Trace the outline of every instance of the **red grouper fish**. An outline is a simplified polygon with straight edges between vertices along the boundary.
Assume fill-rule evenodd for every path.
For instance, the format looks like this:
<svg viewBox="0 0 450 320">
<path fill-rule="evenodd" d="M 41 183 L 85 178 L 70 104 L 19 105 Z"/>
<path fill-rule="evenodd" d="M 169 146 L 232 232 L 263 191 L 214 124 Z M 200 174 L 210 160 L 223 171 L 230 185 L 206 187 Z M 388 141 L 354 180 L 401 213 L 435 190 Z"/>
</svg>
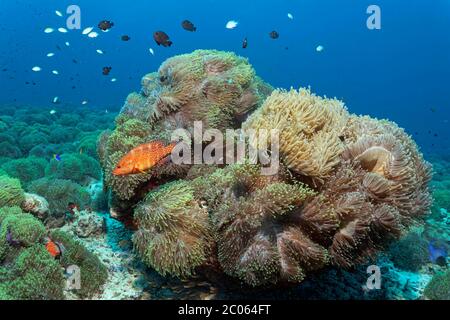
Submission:
<svg viewBox="0 0 450 320">
<path fill-rule="evenodd" d="M 175 143 L 170 144 L 166 147 L 162 141 L 154 141 L 149 143 L 143 144 L 133 149 L 120 160 L 113 172 L 113 175 L 118 176 L 123 176 L 127 175 L 144 173 L 166 159 L 171 153 L 177 144 Z"/>
</svg>

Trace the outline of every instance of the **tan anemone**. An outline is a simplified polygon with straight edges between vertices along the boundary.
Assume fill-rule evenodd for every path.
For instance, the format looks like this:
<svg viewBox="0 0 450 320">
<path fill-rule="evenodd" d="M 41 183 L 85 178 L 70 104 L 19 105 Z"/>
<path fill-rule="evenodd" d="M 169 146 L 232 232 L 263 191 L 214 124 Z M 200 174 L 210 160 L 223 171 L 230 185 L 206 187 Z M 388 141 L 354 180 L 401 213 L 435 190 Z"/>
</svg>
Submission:
<svg viewBox="0 0 450 320">
<path fill-rule="evenodd" d="M 335 99 L 322 98 L 312 94 L 310 90 L 300 89 L 299 91 L 293 90 L 289 91 L 277 90 L 268 98 L 260 109 L 251 116 L 242 127 L 247 130 L 278 130 L 280 138 L 280 156 L 287 167 L 297 173 L 311 178 L 316 185 L 322 184 L 339 163 L 344 146 L 340 137 L 346 125 L 349 115 L 343 103 Z M 259 141 L 249 141 L 254 148 L 262 149 L 267 148 L 268 141 Z"/>
</svg>

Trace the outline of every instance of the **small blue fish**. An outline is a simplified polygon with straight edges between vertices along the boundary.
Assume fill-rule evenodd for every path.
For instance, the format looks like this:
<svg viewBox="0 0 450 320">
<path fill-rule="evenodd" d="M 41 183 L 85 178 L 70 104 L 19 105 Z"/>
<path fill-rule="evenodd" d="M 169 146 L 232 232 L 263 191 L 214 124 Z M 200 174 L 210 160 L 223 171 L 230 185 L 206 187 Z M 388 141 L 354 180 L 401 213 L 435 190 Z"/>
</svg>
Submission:
<svg viewBox="0 0 450 320">
<path fill-rule="evenodd" d="M 55 154 L 54 157 L 54 159 L 58 161 L 58 162 L 61 161 L 61 156 L 57 154 Z"/>
<path fill-rule="evenodd" d="M 441 264 L 443 260 L 444 261 L 446 260 L 448 253 L 447 254 L 447 250 L 444 246 L 440 246 L 435 242 L 437 241 L 430 241 L 428 246 L 429 252 L 429 257 L 432 263 L 437 264 Z"/>
</svg>

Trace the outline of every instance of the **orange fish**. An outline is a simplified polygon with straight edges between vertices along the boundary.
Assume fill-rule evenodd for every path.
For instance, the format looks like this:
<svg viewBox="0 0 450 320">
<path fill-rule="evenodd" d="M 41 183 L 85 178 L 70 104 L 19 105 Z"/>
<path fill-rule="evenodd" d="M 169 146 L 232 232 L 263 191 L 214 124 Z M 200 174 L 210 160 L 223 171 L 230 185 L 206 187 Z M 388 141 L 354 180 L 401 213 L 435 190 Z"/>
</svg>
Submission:
<svg viewBox="0 0 450 320">
<path fill-rule="evenodd" d="M 118 176 L 143 173 L 152 168 L 166 158 L 172 152 L 176 145 L 176 143 L 173 143 L 167 146 L 165 146 L 163 142 L 159 141 L 154 141 L 149 143 L 141 145 L 137 147 L 132 150 L 121 159 L 113 172 L 113 175 Z"/>
<path fill-rule="evenodd" d="M 60 249 L 56 243 L 52 241 L 49 241 L 46 245 L 47 252 L 48 251 L 51 255 L 51 256 L 55 258 L 59 256 L 61 253 Z"/>
</svg>

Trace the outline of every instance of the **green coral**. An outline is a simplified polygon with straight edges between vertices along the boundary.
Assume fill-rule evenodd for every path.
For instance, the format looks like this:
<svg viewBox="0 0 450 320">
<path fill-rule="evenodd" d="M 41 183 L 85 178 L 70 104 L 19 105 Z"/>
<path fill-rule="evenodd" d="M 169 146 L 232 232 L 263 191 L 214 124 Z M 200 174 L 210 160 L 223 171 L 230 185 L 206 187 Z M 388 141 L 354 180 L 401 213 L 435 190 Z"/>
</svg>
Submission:
<svg viewBox="0 0 450 320">
<path fill-rule="evenodd" d="M 22 156 L 22 151 L 18 147 L 7 141 L 4 141 L 0 142 L 0 156 L 3 157 L 14 159 L 19 158 Z"/>
<path fill-rule="evenodd" d="M 98 159 L 97 146 L 97 142 L 100 132 L 96 132 L 94 133 L 85 135 L 84 137 L 80 138 L 80 140 L 78 146 L 78 150 L 84 154 L 85 154 L 93 158 Z"/>
<path fill-rule="evenodd" d="M 57 144 L 70 142 L 76 140 L 77 135 L 80 131 L 78 129 L 72 128 L 68 129 L 68 127 L 61 126 L 55 125 L 57 126 L 53 126 L 48 139 L 50 143 L 55 143 Z"/>
<path fill-rule="evenodd" d="M 29 248 L 24 249 L 18 257 L 15 264 L 10 272 L 11 280 L 5 285 L 8 294 L 16 300 L 60 300 L 64 299 L 64 289 L 65 283 L 61 267 L 57 261 L 50 255 L 42 244 L 37 244 Z"/>
<path fill-rule="evenodd" d="M 155 191 L 148 194 L 135 211 L 135 216 L 140 228 L 133 238 L 134 245 L 144 262 L 151 266 L 163 275 L 169 274 L 181 277 L 186 277 L 192 275 L 197 267 L 201 266 L 207 259 L 210 251 L 211 237 L 207 213 L 194 198 L 193 190 L 187 182 L 177 181 L 166 185 Z"/>
<path fill-rule="evenodd" d="M 52 159 L 45 170 L 47 178 L 58 179 L 64 179 L 73 181 L 85 185 L 90 179 L 101 180 L 101 169 L 99 163 L 93 158 L 84 154 L 63 154 L 60 160 Z"/>
<path fill-rule="evenodd" d="M 28 186 L 28 192 L 43 196 L 49 203 L 50 211 L 54 214 L 61 214 L 67 211 L 68 203 L 75 203 L 83 208 L 90 203 L 90 195 L 83 187 L 76 183 L 69 180 L 59 179 L 42 178 L 34 181 Z"/>
<path fill-rule="evenodd" d="M 419 271 L 422 266 L 429 262 L 429 258 L 428 245 L 427 241 L 419 234 L 415 232 L 411 232 L 399 241 L 394 243 L 389 249 L 388 254 L 391 260 L 395 266 L 401 269 L 413 272 Z"/>
<path fill-rule="evenodd" d="M 20 182 L 18 179 L 11 178 L 7 176 L 0 176 L 0 208 L 7 206 L 11 207 L 14 206 L 20 206 L 25 199 L 25 195 Z"/>
<path fill-rule="evenodd" d="M 59 261 L 54 259 L 47 251 L 44 244 L 44 239 L 46 235 L 46 229 L 40 221 L 28 214 L 23 213 L 19 207 L 8 208 L 0 208 L 0 300 L 12 299 L 17 300 L 39 300 L 64 299 L 65 281 L 62 270 L 74 265 L 80 267 L 82 288 L 74 293 L 81 298 L 89 298 L 100 291 L 108 276 L 107 270 L 97 257 L 91 253 L 83 246 L 74 240 L 70 235 L 60 231 L 53 231 L 51 235 L 52 240 L 63 244 L 65 249 Z M 18 242 L 19 246 L 11 246 L 6 241 L 6 233 L 9 229 L 14 240 Z"/>
<path fill-rule="evenodd" d="M 75 113 L 64 113 L 66 114 L 62 114 L 58 120 L 57 123 L 64 127 L 74 127 L 79 123 L 83 120 L 82 119 L 81 116 Z"/>
<path fill-rule="evenodd" d="M 23 213 L 21 209 L 17 207 L 5 207 L 0 209 L 0 278 L 1 282 L 0 291 L 0 300 L 7 299 L 22 300 L 63 299 L 64 280 L 61 268 L 57 261 L 48 253 L 43 244 L 43 239 L 46 234 L 46 229 L 40 221 L 29 214 Z M 10 246 L 6 239 L 7 232 L 11 232 L 12 238 L 18 242 L 18 246 Z"/>
<path fill-rule="evenodd" d="M 46 230 L 45 228 L 39 220 L 30 214 L 11 214 L 11 211 L 15 210 L 19 211 L 16 209 L 10 209 L 10 213 L 3 219 L 0 231 L 0 235 L 1 239 L 6 239 L 6 234 L 9 230 L 13 238 L 17 241 L 23 246 L 28 247 L 38 242 L 45 236 Z"/>
<path fill-rule="evenodd" d="M 30 182 L 44 177 L 45 175 L 45 169 L 48 163 L 46 159 L 35 157 L 21 158 L 23 159 L 12 160 L 5 163 L 0 167 L 11 177 L 19 179 L 22 183 L 26 184 Z"/>
<path fill-rule="evenodd" d="M 424 294 L 427 298 L 434 300 L 450 300 L 450 270 L 447 270 L 446 272 L 435 275 L 425 289 Z"/>
<path fill-rule="evenodd" d="M 36 132 L 35 133 L 31 133 L 24 136 L 19 139 L 19 145 L 22 151 L 26 154 L 34 147 L 37 145 L 42 144 L 47 144 L 48 142 L 48 136 L 42 133 Z"/>
<path fill-rule="evenodd" d="M 75 293 L 82 298 L 90 298 L 94 295 L 100 292 L 108 277 L 108 273 L 106 268 L 99 259 L 99 258 L 90 252 L 83 246 L 72 238 L 67 234 L 61 231 L 55 231 L 50 235 L 53 240 L 63 244 L 66 250 L 61 258 L 61 264 L 66 268 L 70 266 L 75 265 L 80 268 L 81 280 L 81 288 Z"/>
</svg>

